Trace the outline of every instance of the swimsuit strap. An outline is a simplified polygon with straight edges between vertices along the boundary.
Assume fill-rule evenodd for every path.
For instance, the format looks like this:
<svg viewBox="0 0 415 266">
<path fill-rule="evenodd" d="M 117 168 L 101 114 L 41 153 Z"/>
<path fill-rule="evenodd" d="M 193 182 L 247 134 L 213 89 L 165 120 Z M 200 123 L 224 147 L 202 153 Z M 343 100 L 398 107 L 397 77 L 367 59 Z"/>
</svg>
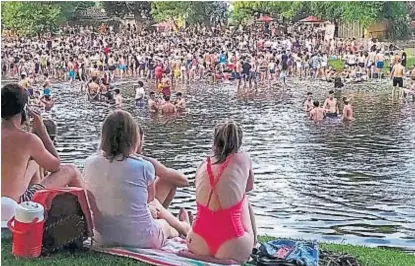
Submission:
<svg viewBox="0 0 415 266">
<path fill-rule="evenodd" d="M 225 162 L 221 164 L 219 171 L 216 177 L 215 179 L 215 177 L 212 170 L 211 158 L 209 156 L 207 159 L 207 171 L 211 187 L 211 191 L 209 195 L 207 206 L 208 207 L 209 207 L 210 201 L 213 193 L 217 194 L 216 195 L 217 198 L 218 196 L 218 195 L 215 189 L 215 187 L 219 180 L 222 174 L 229 164 L 231 157 L 232 156 L 228 156 L 225 161 Z M 222 210 L 221 204 L 220 206 L 219 197 L 218 199 L 219 206 Z"/>
</svg>

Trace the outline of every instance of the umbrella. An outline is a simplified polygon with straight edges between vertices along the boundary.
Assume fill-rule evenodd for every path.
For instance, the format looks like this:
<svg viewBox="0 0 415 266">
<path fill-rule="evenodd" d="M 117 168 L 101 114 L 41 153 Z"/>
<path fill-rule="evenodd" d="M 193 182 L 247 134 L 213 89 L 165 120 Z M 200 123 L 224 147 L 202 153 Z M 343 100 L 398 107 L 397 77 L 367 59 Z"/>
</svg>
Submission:
<svg viewBox="0 0 415 266">
<path fill-rule="evenodd" d="M 307 17 L 299 21 L 299 22 L 306 23 L 322 23 L 323 21 L 318 18 L 313 16 L 308 16 L 310 17 Z"/>
<path fill-rule="evenodd" d="M 262 16 L 256 20 L 259 22 L 269 22 L 273 21 L 273 18 L 272 18 L 268 16 Z"/>
</svg>

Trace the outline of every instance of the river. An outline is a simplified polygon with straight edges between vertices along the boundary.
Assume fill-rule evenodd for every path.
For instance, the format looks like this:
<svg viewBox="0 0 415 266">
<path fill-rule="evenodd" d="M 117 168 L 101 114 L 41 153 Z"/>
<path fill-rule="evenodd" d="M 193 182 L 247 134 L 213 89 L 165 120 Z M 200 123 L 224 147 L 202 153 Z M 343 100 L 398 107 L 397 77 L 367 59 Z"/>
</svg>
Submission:
<svg viewBox="0 0 415 266">
<path fill-rule="evenodd" d="M 262 92 L 246 94 L 237 93 L 234 85 L 226 84 L 217 86 L 195 83 L 183 89 L 190 111 L 175 117 L 151 116 L 144 110 L 137 110 L 132 105 L 132 82 L 124 81 L 115 85 L 123 91 L 125 106 L 145 129 L 145 153 L 158 159 L 170 167 L 183 171 L 191 181 L 191 187 L 179 190 L 172 206 L 174 213 L 182 206 L 195 211 L 194 180 L 195 170 L 209 153 L 212 144 L 213 128 L 216 122 L 226 118 L 232 118 L 243 125 L 244 137 L 244 148 L 252 157 L 255 176 L 255 190 L 248 194 L 255 210 L 259 233 L 280 237 L 314 239 L 338 243 L 342 242 L 372 246 L 395 247 L 415 251 L 415 103 L 403 104 L 392 100 L 390 89 L 385 85 L 374 83 L 354 85 L 336 93 L 337 98 L 350 97 L 354 108 L 356 121 L 349 125 L 331 120 L 316 125 L 306 119 L 301 105 L 307 91 L 312 91 L 318 100 L 323 101 L 328 91 L 334 85 L 324 82 L 291 81 L 290 90 L 285 92 L 266 90 Z M 67 84 L 61 84 L 53 87 L 52 91 L 57 103 L 52 117 L 58 124 L 57 147 L 64 161 L 74 163 L 81 168 L 86 157 L 97 151 L 102 123 L 109 110 L 106 106 L 89 103 L 80 93 L 69 88 Z"/>
</svg>

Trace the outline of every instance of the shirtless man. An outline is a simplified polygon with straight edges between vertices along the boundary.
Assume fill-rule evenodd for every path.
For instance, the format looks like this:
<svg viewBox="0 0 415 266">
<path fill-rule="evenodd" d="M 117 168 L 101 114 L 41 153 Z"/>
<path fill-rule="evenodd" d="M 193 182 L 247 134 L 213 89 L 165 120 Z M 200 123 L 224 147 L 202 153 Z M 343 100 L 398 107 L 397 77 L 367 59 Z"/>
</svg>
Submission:
<svg viewBox="0 0 415 266">
<path fill-rule="evenodd" d="M 32 198 L 36 191 L 46 188 L 60 188 L 68 186 L 82 187 L 82 183 L 79 170 L 73 165 L 62 165 L 59 157 L 48 134 L 41 117 L 38 113 L 30 110 L 26 111 L 27 97 L 21 88 L 16 84 L 8 84 L 2 88 L 1 93 L 2 104 L 1 115 L 2 118 L 1 133 L 2 144 L 1 149 L 2 158 L 1 163 L 1 196 L 11 198 L 17 202 L 28 201 Z M 21 129 L 21 125 L 25 122 L 29 114 L 33 119 L 33 133 L 26 132 Z M 40 167 L 51 173 L 42 180 L 38 173 Z"/>
<path fill-rule="evenodd" d="M 175 105 L 170 102 L 170 96 L 165 96 L 164 98 L 166 102 L 165 103 L 161 108 L 163 114 L 164 113 L 176 113 L 177 111 L 177 109 Z"/>
<path fill-rule="evenodd" d="M 378 80 L 381 80 L 382 76 L 382 74 L 384 66 L 384 62 L 385 60 L 384 55 L 381 50 L 378 50 L 378 51 L 375 58 L 376 62 L 377 71 L 378 75 Z"/>
<path fill-rule="evenodd" d="M 45 111 L 49 111 L 53 108 L 54 104 L 54 102 L 50 95 L 44 95 L 40 100 L 42 103 L 44 107 Z"/>
<path fill-rule="evenodd" d="M 304 108 L 305 112 L 309 112 L 311 111 L 313 107 L 312 106 L 312 94 L 313 93 L 309 92 L 307 94 L 306 100 L 304 102 Z"/>
<path fill-rule="evenodd" d="M 150 98 L 148 100 L 148 104 L 149 112 L 155 113 L 159 111 L 160 110 L 160 106 L 159 105 L 156 101 L 155 96 L 155 92 L 151 91 L 153 92 L 150 92 Z"/>
<path fill-rule="evenodd" d="M 185 100 L 182 96 L 182 93 L 180 92 L 179 91 L 176 95 L 177 98 L 175 102 L 175 105 L 178 110 L 185 110 L 186 108 L 186 104 Z"/>
<path fill-rule="evenodd" d="M 345 96 L 343 99 L 344 105 L 343 112 L 342 121 L 346 122 L 356 120 L 353 117 L 353 110 L 349 100 Z"/>
<path fill-rule="evenodd" d="M 21 75 L 21 79 L 18 83 L 19 86 L 28 92 L 29 92 L 29 89 L 31 85 L 28 78 L 26 73 L 24 72 L 22 72 Z"/>
<path fill-rule="evenodd" d="M 98 93 L 100 89 L 100 87 L 97 82 L 98 78 L 96 77 L 92 77 L 91 81 L 87 86 L 87 90 L 88 98 L 90 101 L 95 100 L 99 100 L 99 95 Z"/>
<path fill-rule="evenodd" d="M 318 101 L 314 101 L 313 103 L 314 107 L 310 112 L 310 120 L 316 121 L 320 121 L 325 119 L 326 115 L 326 112 L 324 108 L 320 107 L 320 105 Z"/>
<path fill-rule="evenodd" d="M 338 105 L 337 98 L 334 98 L 334 92 L 335 91 L 331 90 L 329 92 L 329 97 L 327 98 L 326 99 L 323 105 L 323 107 L 326 111 L 326 116 L 330 118 L 335 118 L 337 117 L 339 113 L 339 109 Z"/>
<path fill-rule="evenodd" d="M 393 67 L 391 73 L 391 79 L 393 80 L 393 84 L 392 97 L 394 96 L 397 85 L 399 88 L 397 92 L 398 99 L 399 97 L 400 99 L 403 95 L 403 78 L 405 73 L 405 69 L 402 65 L 401 62 L 401 58 L 398 58 L 396 63 Z"/>
<path fill-rule="evenodd" d="M 76 76 L 74 62 L 73 64 L 73 60 L 71 57 L 67 65 L 67 67 L 69 72 L 68 72 L 70 83 L 71 81 L 71 87 L 74 81 Z"/>
</svg>

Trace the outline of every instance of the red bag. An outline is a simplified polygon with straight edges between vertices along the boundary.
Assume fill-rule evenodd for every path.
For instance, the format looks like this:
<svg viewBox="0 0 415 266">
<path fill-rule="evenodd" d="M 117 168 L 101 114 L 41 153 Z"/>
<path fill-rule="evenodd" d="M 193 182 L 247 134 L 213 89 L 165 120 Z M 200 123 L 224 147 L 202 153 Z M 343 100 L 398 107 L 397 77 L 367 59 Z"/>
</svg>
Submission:
<svg viewBox="0 0 415 266">
<path fill-rule="evenodd" d="M 89 237 L 93 235 L 93 227 L 91 215 L 86 195 L 85 190 L 81 188 L 69 187 L 67 188 L 38 190 L 31 201 L 37 202 L 43 205 L 47 214 L 44 226 L 42 246 L 42 254 L 48 254 L 59 250 L 66 249 L 74 250 L 83 248 L 83 242 Z"/>
</svg>

